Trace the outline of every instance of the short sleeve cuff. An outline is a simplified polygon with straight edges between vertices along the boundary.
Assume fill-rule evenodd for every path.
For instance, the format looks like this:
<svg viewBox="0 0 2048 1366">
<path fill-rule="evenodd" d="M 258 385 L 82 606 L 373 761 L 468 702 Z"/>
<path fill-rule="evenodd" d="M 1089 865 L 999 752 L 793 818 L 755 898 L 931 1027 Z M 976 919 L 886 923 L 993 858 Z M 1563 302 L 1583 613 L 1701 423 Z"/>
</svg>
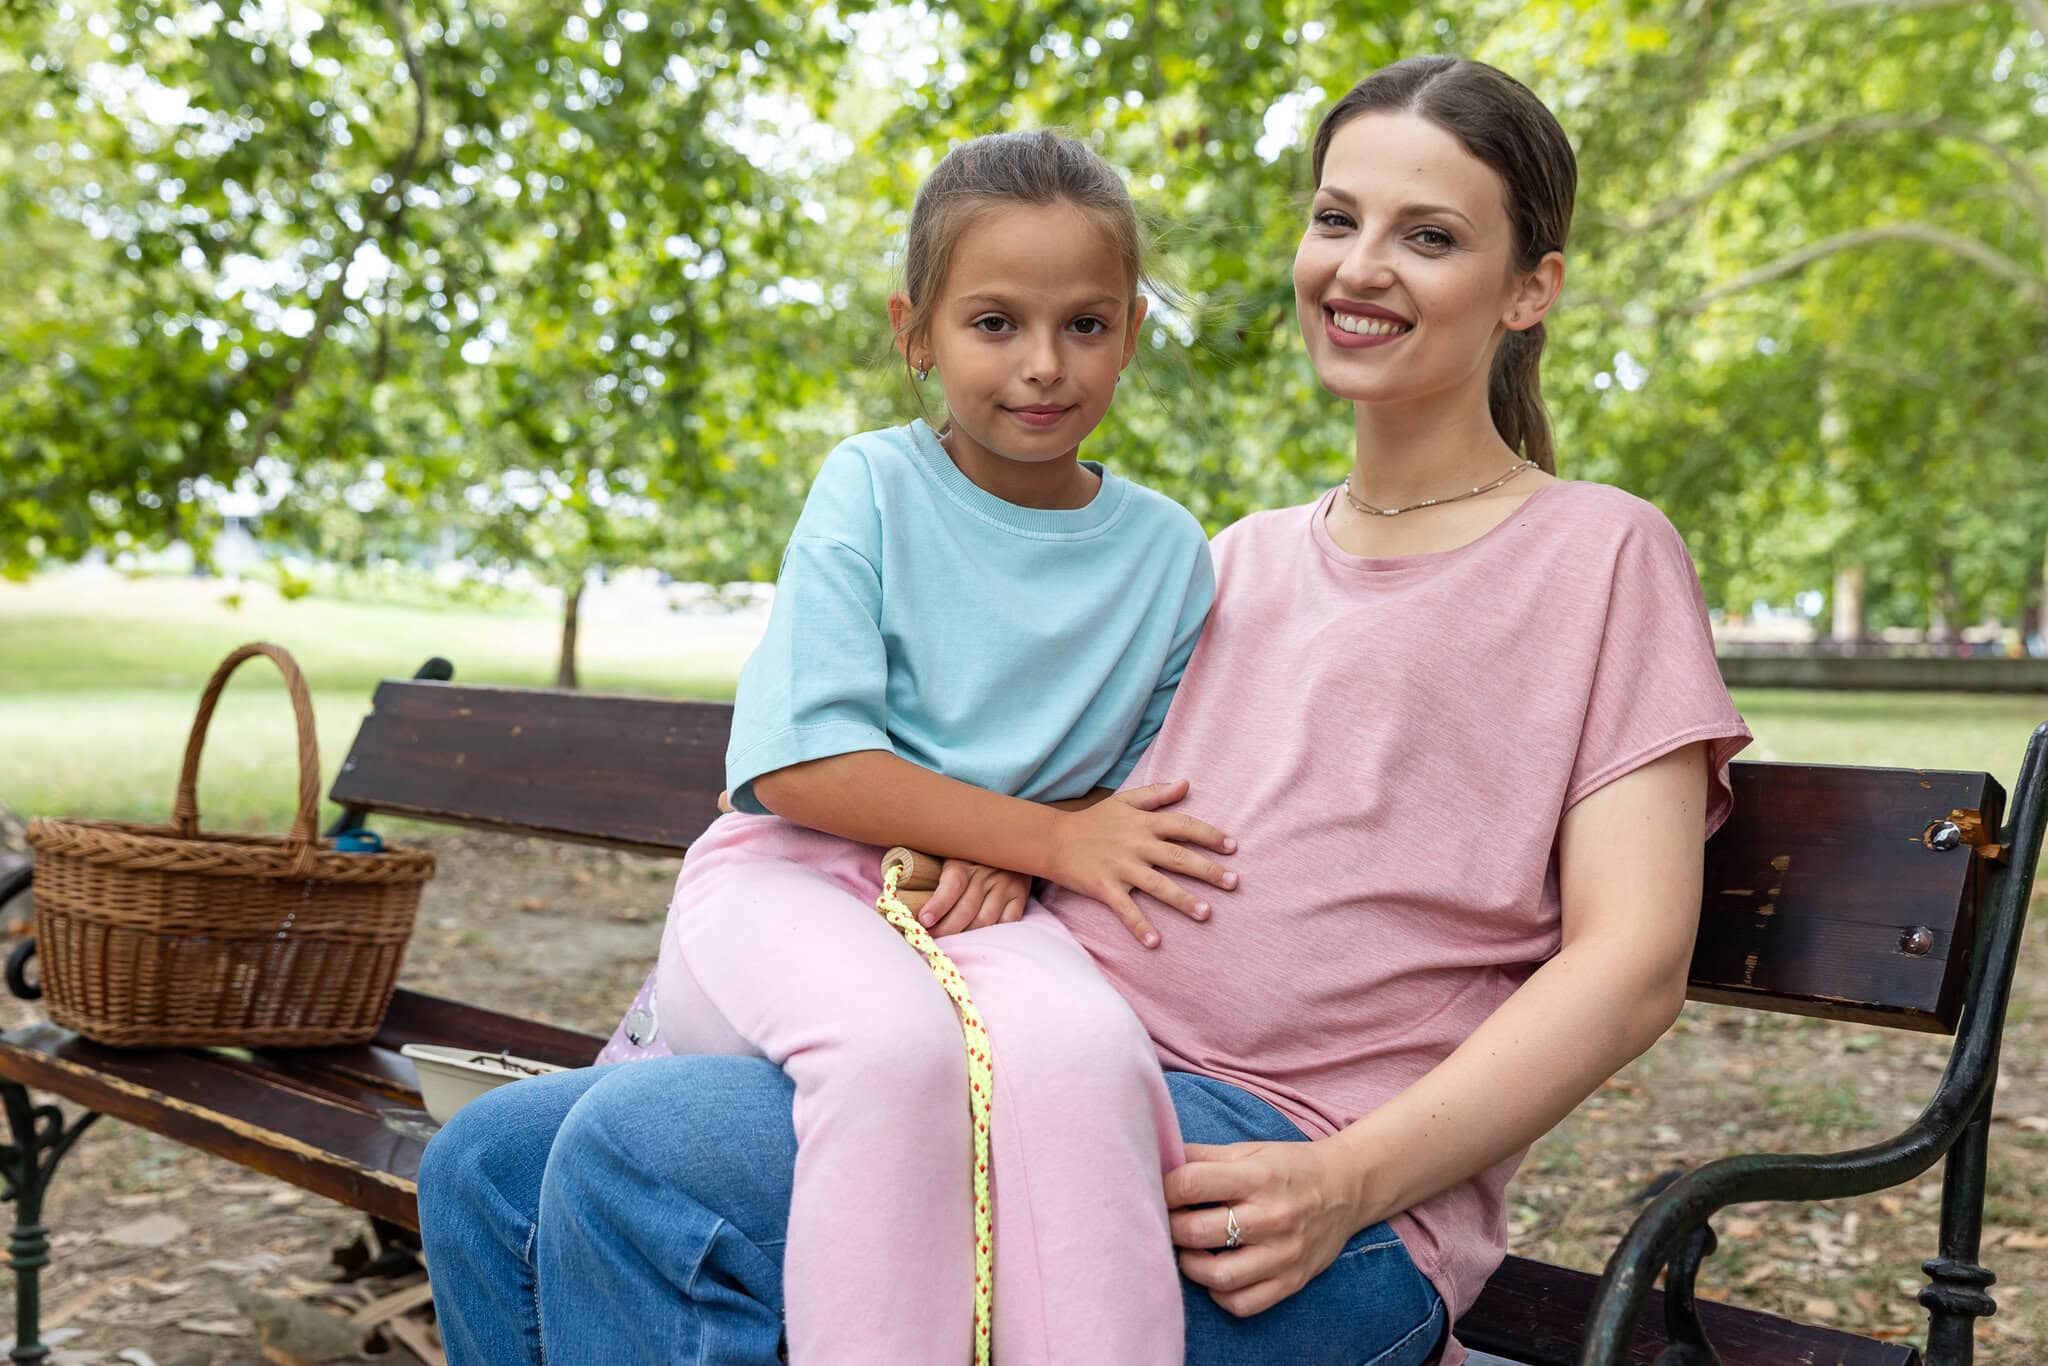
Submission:
<svg viewBox="0 0 2048 1366">
<path fill-rule="evenodd" d="M 1604 786 L 1688 744 L 1704 741 L 1708 743 L 1707 767 L 1709 792 L 1705 821 L 1705 837 L 1710 838 L 1728 818 L 1733 808 L 1733 794 L 1727 764 L 1753 740 L 1749 729 L 1739 719 L 1705 724 L 1673 733 L 1581 779 L 1565 794 L 1565 811 Z"/>
<path fill-rule="evenodd" d="M 726 773 L 731 801 L 735 809 L 753 814 L 771 814 L 755 795 L 752 783 L 761 776 L 802 763 L 846 753 L 873 750 L 895 753 L 887 734 L 870 724 L 854 721 L 836 721 L 803 726 L 791 727 L 757 741 L 738 754 L 727 756 Z"/>
</svg>

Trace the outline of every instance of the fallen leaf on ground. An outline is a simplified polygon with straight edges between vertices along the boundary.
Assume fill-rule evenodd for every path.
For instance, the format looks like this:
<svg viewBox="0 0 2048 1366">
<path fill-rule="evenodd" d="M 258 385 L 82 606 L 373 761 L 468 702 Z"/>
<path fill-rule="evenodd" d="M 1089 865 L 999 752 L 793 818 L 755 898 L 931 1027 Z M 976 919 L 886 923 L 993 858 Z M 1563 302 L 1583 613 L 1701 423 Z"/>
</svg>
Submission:
<svg viewBox="0 0 2048 1366">
<path fill-rule="evenodd" d="M 2003 1247 L 2014 1250 L 2029 1251 L 2048 1250 L 2048 1234 L 2023 1231 L 2014 1231 L 2006 1236 L 2002 1244 Z"/>
<path fill-rule="evenodd" d="M 156 1213 L 107 1231 L 103 1235 L 106 1241 L 125 1247 L 136 1248 L 160 1248 L 186 1235 L 190 1226 L 183 1220 L 168 1214 Z"/>
<path fill-rule="evenodd" d="M 2019 1118 L 2015 1122 L 2019 1128 L 2030 1131 L 2048 1133 L 2048 1116 L 2028 1116 Z"/>
<path fill-rule="evenodd" d="M 1833 1300 L 1815 1297 L 1806 1299 L 1803 1303 L 1802 1310 L 1805 1317 L 1822 1321 L 1831 1321 L 1839 1316 L 1840 1308 Z"/>
<path fill-rule="evenodd" d="M 43 1345 L 53 1347 L 81 1336 L 84 1330 L 77 1328 L 59 1328 L 40 1334 L 40 1339 Z M 0 1340 L 0 1351 L 11 1352 L 17 1343 L 11 1334 Z"/>
<path fill-rule="evenodd" d="M 105 1296 L 129 1283 L 129 1277 L 99 1282 L 51 1311 L 42 1320 L 46 1327 L 55 1327 L 63 1325 Z"/>
<path fill-rule="evenodd" d="M 273 1273 L 283 1265 L 284 1258 L 276 1253 L 259 1251 L 240 1258 L 211 1260 L 201 1264 L 201 1269 L 213 1271 L 232 1277 L 264 1276 Z"/>
<path fill-rule="evenodd" d="M 248 1326 L 239 1320 L 211 1320 L 191 1319 L 178 1322 L 176 1326 L 183 1331 L 204 1336 L 225 1337 L 245 1337 L 249 1335 Z"/>
</svg>

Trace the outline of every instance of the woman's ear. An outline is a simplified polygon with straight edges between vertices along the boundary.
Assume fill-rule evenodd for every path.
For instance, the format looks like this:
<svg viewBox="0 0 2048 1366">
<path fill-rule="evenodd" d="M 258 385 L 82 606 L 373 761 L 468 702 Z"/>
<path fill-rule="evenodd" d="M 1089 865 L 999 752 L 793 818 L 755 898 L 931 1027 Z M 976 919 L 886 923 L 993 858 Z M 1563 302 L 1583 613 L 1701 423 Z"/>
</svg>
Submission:
<svg viewBox="0 0 2048 1366">
<path fill-rule="evenodd" d="M 1561 253 L 1553 251 L 1541 258 L 1533 270 L 1520 279 L 1510 299 L 1509 310 L 1501 321 L 1510 330 L 1521 331 L 1540 323 L 1554 305 L 1561 290 L 1565 272 L 1565 262 Z"/>
<path fill-rule="evenodd" d="M 1120 368 L 1128 366 L 1134 356 L 1144 321 L 1147 315 L 1149 301 L 1142 293 L 1135 296 L 1127 326 L 1127 335 Z"/>
<path fill-rule="evenodd" d="M 916 369 L 916 362 L 910 352 L 911 341 L 906 331 L 913 315 L 913 306 L 906 292 L 897 291 L 888 296 L 887 305 L 895 347 L 908 363 Z"/>
</svg>

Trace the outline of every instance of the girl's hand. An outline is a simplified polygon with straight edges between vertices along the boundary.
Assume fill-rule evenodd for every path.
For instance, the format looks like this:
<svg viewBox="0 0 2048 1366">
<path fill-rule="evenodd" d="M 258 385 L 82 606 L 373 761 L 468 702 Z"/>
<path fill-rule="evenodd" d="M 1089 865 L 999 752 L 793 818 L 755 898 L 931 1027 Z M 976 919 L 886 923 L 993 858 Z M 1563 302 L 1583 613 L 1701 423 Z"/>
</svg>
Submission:
<svg viewBox="0 0 2048 1366">
<path fill-rule="evenodd" d="M 1026 875 L 958 859 L 944 859 L 936 888 L 924 907 L 918 912 L 918 918 L 936 938 L 987 925 L 1012 922 L 1021 918 L 1030 895 L 1031 879 Z"/>
<path fill-rule="evenodd" d="M 1348 1241 L 1364 1224 L 1331 1149 L 1323 1142 L 1251 1142 L 1226 1145 L 1186 1145 L 1187 1163 L 1166 1175 L 1164 1187 L 1181 1273 L 1206 1288 L 1218 1306 L 1238 1317 L 1256 1314 L 1293 1295 L 1332 1263 Z M 1231 1214 L 1235 1215 L 1241 1241 L 1235 1249 L 1225 1250 Z"/>
<path fill-rule="evenodd" d="M 1186 846 L 1196 845 L 1226 854 L 1235 852 L 1236 841 L 1195 817 L 1161 811 L 1187 796 L 1188 782 L 1181 780 L 1120 792 L 1085 810 L 1059 813 L 1055 839 L 1053 881 L 1105 903 L 1145 947 L 1156 947 L 1160 938 L 1130 894 L 1138 889 L 1197 921 L 1209 918 L 1210 904 L 1165 875 L 1162 869 L 1204 881 L 1224 890 L 1235 890 L 1238 875 Z"/>
</svg>

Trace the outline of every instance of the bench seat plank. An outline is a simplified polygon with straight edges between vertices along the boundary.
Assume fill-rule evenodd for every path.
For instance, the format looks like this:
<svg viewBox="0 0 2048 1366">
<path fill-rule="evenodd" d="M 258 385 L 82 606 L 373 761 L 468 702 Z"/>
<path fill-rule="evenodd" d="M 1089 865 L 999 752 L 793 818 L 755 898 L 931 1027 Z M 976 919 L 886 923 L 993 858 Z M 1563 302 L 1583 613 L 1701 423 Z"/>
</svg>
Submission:
<svg viewBox="0 0 2048 1366">
<path fill-rule="evenodd" d="M 1489 1353 L 1521 1366 L 1574 1366 L 1597 1280 L 1595 1275 L 1509 1256 L 1456 1329 L 1460 1341 L 1476 1351 Z M 1795 1322 L 1759 1311 L 1702 1300 L 1701 1319 L 1725 1366 L 1919 1366 L 1919 1353 L 1909 1346 L 1872 1340 L 1845 1332 Z M 1649 1366 L 1666 1344 L 1663 1328 L 1663 1292 L 1652 1291 L 1628 1366 Z"/>
<path fill-rule="evenodd" d="M 336 1049 L 269 1050 L 248 1054 L 199 1049 L 110 1049 L 47 1022 L 0 1037 L 0 1074 L 406 1227 L 417 1228 L 415 1176 L 430 1123 L 420 1107 L 413 1065 L 397 1051 L 407 1042 L 496 1049 L 568 1067 L 590 1063 L 601 1039 L 400 989 L 378 1037 L 369 1045 Z"/>
</svg>

